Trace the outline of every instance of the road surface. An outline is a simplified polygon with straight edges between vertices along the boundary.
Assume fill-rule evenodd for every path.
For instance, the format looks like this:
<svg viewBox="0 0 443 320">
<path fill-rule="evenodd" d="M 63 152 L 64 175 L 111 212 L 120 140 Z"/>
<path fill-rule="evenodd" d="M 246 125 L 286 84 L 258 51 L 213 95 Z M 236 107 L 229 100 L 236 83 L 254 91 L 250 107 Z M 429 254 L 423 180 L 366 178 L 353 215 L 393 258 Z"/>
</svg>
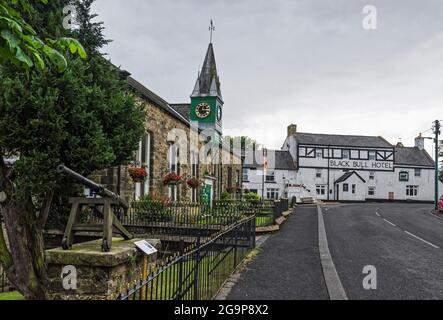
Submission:
<svg viewBox="0 0 443 320">
<path fill-rule="evenodd" d="M 343 204 L 322 206 L 322 213 L 331 257 L 342 285 L 349 299 L 443 299 L 443 221 L 430 214 L 433 205 L 419 204 L 375 204 Z M 249 265 L 227 298 L 236 300 L 247 299 L 329 299 L 328 293 L 319 256 L 318 239 L 318 215 L 316 206 L 304 206 L 296 208 L 296 214 L 292 216 L 278 233 L 270 237 L 262 248 L 262 253 Z M 363 281 L 366 276 L 362 270 L 367 266 L 375 267 L 377 288 L 371 291 L 364 288 Z"/>
</svg>

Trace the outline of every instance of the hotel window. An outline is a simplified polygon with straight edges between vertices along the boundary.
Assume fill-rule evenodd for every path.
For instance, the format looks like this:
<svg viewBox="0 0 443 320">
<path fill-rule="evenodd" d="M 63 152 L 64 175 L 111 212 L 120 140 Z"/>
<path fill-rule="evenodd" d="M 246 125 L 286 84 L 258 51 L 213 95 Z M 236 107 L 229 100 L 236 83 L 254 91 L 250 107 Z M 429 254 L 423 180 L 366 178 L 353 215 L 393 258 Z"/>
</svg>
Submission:
<svg viewBox="0 0 443 320">
<path fill-rule="evenodd" d="M 399 174 L 399 181 L 401 181 L 405 182 L 409 181 L 409 172 L 405 171 L 401 171 Z"/>
<path fill-rule="evenodd" d="M 275 182 L 275 172 L 273 171 L 268 171 L 266 174 L 266 182 Z"/>
<path fill-rule="evenodd" d="M 421 177 L 421 169 L 415 169 L 414 172 L 415 177 Z"/>
<path fill-rule="evenodd" d="M 321 169 L 317 169 L 316 172 L 316 178 L 321 178 L 322 176 L 322 170 Z"/>
<path fill-rule="evenodd" d="M 343 192 L 348 192 L 349 190 L 349 186 L 346 182 L 344 185 L 343 183 Z"/>
<path fill-rule="evenodd" d="M 324 185 L 316 185 L 316 191 L 317 195 L 322 196 L 326 195 L 326 186 Z"/>
<path fill-rule="evenodd" d="M 369 158 L 369 160 L 375 160 L 376 158 L 376 152 L 374 151 L 370 151 L 368 156 Z"/>
<path fill-rule="evenodd" d="M 248 169 L 244 168 L 243 169 L 243 180 L 244 182 L 248 182 L 249 180 L 248 173 Z"/>
<path fill-rule="evenodd" d="M 343 159 L 349 159 L 350 157 L 350 150 L 344 150 L 342 151 Z"/>
<path fill-rule="evenodd" d="M 352 194 L 355 194 L 356 192 L 356 186 L 354 183 L 352 186 Z"/>
<path fill-rule="evenodd" d="M 375 180 L 375 171 L 370 171 L 369 174 L 369 180 Z"/>
<path fill-rule="evenodd" d="M 316 158 L 323 158 L 323 149 L 316 149 Z"/>
<path fill-rule="evenodd" d="M 369 187 L 368 190 L 368 196 L 375 196 L 375 194 L 376 188 L 374 187 Z"/>
<path fill-rule="evenodd" d="M 277 200 L 279 196 L 279 189 L 278 189 L 270 188 L 272 189 L 267 189 L 267 199 L 272 199 Z"/>
<path fill-rule="evenodd" d="M 416 197 L 418 196 L 418 192 L 419 186 L 406 186 L 406 196 L 412 197 Z"/>
</svg>

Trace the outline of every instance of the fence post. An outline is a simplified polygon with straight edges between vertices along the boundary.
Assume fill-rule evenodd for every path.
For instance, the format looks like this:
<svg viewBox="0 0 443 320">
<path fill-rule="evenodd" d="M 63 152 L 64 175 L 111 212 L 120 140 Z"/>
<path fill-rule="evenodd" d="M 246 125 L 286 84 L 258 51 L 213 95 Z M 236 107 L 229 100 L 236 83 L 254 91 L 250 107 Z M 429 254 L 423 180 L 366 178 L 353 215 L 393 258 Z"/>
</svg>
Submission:
<svg viewBox="0 0 443 320">
<path fill-rule="evenodd" d="M 235 233 L 234 238 L 235 236 L 234 245 L 234 271 L 237 265 L 237 252 L 238 236 L 238 228 L 240 227 L 236 226 L 234 232 Z"/>
<path fill-rule="evenodd" d="M 179 266 L 179 284 L 178 293 L 177 298 L 178 296 L 178 300 L 182 300 L 183 296 L 182 289 L 183 291 L 183 265 L 184 247 L 184 241 L 185 240 L 181 239 L 179 245 L 179 255 L 180 259 Z"/>
<path fill-rule="evenodd" d="M 280 200 L 275 200 L 274 203 L 273 210 L 273 214 L 274 224 L 280 215 L 280 209 L 281 211 L 280 204 Z"/>
<path fill-rule="evenodd" d="M 200 238 L 200 234 L 197 238 L 196 260 L 196 263 L 194 271 L 194 300 L 199 300 L 198 297 L 199 276 L 200 256 L 200 245 L 201 241 Z"/>
</svg>

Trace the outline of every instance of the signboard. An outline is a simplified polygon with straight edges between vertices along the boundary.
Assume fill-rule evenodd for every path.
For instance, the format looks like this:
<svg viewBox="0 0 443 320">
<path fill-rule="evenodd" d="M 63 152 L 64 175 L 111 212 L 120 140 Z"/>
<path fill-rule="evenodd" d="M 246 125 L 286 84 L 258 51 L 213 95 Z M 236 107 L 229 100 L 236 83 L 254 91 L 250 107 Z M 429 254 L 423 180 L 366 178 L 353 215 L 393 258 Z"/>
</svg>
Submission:
<svg viewBox="0 0 443 320">
<path fill-rule="evenodd" d="M 355 160 L 340 160 L 330 159 L 329 162 L 329 167 L 332 168 L 348 169 L 359 170 L 370 170 L 379 171 L 377 170 L 394 171 L 394 163 L 391 161 L 377 161 Z"/>
<path fill-rule="evenodd" d="M 146 240 L 142 240 L 134 243 L 137 247 L 139 249 L 145 253 L 147 255 L 151 255 L 157 253 L 158 250 L 147 241 Z"/>
</svg>

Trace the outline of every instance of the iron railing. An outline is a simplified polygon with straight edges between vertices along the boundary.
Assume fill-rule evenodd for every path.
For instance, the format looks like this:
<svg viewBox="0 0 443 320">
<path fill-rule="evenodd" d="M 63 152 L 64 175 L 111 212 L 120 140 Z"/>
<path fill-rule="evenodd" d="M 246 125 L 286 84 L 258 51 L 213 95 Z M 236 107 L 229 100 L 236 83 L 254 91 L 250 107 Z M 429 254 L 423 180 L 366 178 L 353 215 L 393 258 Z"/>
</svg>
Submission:
<svg viewBox="0 0 443 320">
<path fill-rule="evenodd" d="M 199 241 L 194 245 L 185 249 L 181 241 L 180 251 L 150 272 L 146 279 L 142 280 L 134 286 L 124 291 L 120 296 L 119 300 L 208 300 L 213 298 L 227 279 L 243 260 L 251 249 L 255 247 L 255 216 L 250 216 L 241 220 L 219 233 L 202 245 Z"/>
</svg>

